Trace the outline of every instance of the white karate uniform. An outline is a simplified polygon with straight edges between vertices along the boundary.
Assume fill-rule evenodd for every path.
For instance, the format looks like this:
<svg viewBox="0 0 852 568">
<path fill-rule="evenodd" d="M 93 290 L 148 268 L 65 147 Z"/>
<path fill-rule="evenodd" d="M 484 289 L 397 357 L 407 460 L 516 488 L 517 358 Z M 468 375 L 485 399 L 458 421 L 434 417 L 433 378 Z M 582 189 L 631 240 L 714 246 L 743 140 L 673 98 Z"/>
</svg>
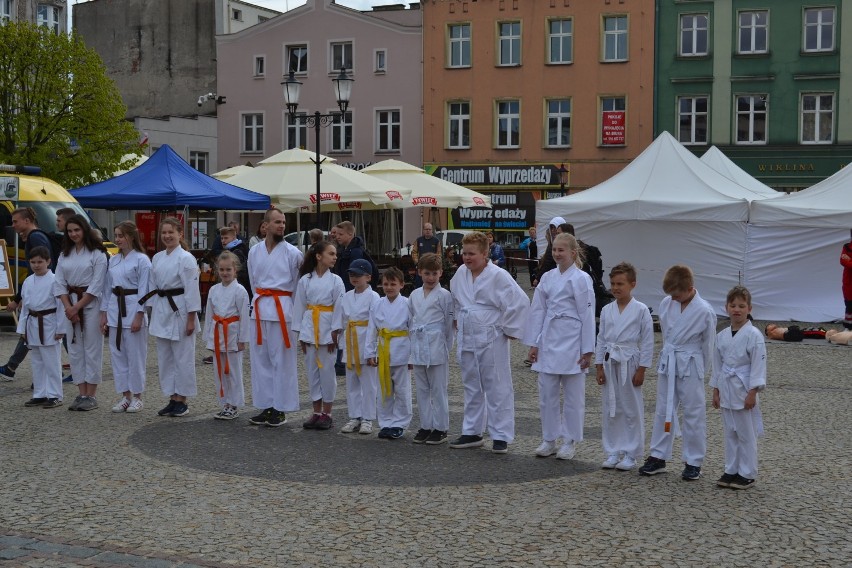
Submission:
<svg viewBox="0 0 852 568">
<path fill-rule="evenodd" d="M 109 343 L 115 390 L 120 394 L 129 391 L 134 394 L 141 394 L 146 389 L 146 368 L 148 345 L 148 320 L 144 306 L 137 301 L 148 292 L 150 281 L 151 262 L 146 254 L 131 249 L 126 256 L 119 253 L 109 259 L 108 268 L 100 311 L 106 314 L 109 331 Z M 120 297 L 112 292 L 117 286 L 126 289 L 136 289 L 138 293 L 125 295 L 126 317 L 120 318 Z M 132 322 L 138 313 L 142 314 L 142 328 L 136 332 L 131 331 Z M 117 343 L 118 334 L 121 334 L 121 344 L 119 350 Z"/>
<path fill-rule="evenodd" d="M 462 435 L 481 435 L 487 426 L 492 440 L 512 442 L 514 438 L 514 395 L 511 370 L 509 338 L 521 338 L 530 304 L 528 297 L 507 271 L 489 262 L 475 280 L 466 266 L 459 267 L 450 284 L 454 302 L 454 313 L 457 324 L 457 352 L 464 390 L 464 416 Z"/>
<path fill-rule="evenodd" d="M 333 403 L 335 398 L 337 385 L 335 367 L 337 352 L 336 346 L 330 353 L 327 345 L 333 345 L 332 332 L 342 330 L 342 319 L 340 302 L 345 292 L 343 280 L 329 269 L 320 277 L 315 270 L 310 274 L 306 274 L 299 279 L 293 304 L 293 333 L 297 335 L 299 341 L 307 344 L 305 356 L 305 365 L 311 400 Z M 315 330 L 314 321 L 315 313 L 311 306 L 322 307 L 330 307 L 331 311 L 316 311 L 320 328 Z"/>
<path fill-rule="evenodd" d="M 538 356 L 531 368 L 539 373 L 539 401 L 543 439 L 550 443 L 562 437 L 563 443 L 582 441 L 584 436 L 585 388 L 586 370 L 581 369 L 579 362 L 583 354 L 594 352 L 595 316 L 595 300 L 590 276 L 572 263 L 564 272 L 558 267 L 545 273 L 535 291 L 523 337 L 523 343 L 538 348 Z M 561 387 L 564 398 L 561 413 L 559 407 Z"/>
<path fill-rule="evenodd" d="M 632 297 L 630 301 L 621 312 L 616 301 L 608 304 L 601 311 L 595 358 L 596 364 L 602 364 L 606 381 L 602 388 L 602 443 L 605 456 L 623 454 L 636 460 L 642 460 L 645 440 L 644 429 L 644 406 L 641 386 L 637 387 L 632 384 L 633 377 L 639 367 L 649 368 L 653 360 L 654 335 L 652 318 L 647 306 Z"/>
<path fill-rule="evenodd" d="M 413 369 L 421 429 L 430 430 L 449 431 L 448 390 L 449 368 L 449 351 L 452 346 L 454 337 L 453 322 L 453 298 L 450 292 L 438 285 L 427 295 L 422 287 L 415 289 L 409 297 L 409 309 L 411 317 L 410 332 L 411 355 L 410 359 Z"/>
<path fill-rule="evenodd" d="M 258 290 L 275 290 L 294 293 L 297 285 L 299 269 L 302 262 L 302 253 L 295 247 L 285 241 L 276 244 L 270 254 L 263 240 L 259 245 L 251 248 L 248 257 L 249 274 L 254 294 L 253 301 L 250 349 L 252 392 L 253 403 L 256 408 L 263 410 L 271 408 L 281 412 L 291 412 L 299 409 L 299 393 L 296 356 L 297 348 L 296 335 L 291 331 L 293 306 L 293 296 L 274 297 L 261 295 Z M 276 305 L 276 299 L 280 304 L 286 321 L 281 323 Z M 287 331 L 288 349 L 284 341 L 282 325 Z M 260 320 L 260 338 L 258 334 L 258 316 Z M 262 344 L 257 343 L 262 338 Z"/>
<path fill-rule="evenodd" d="M 745 398 L 751 389 L 763 390 L 766 385 L 766 352 L 764 338 L 760 331 L 748 321 L 733 336 L 730 326 L 718 333 L 713 354 L 713 369 L 710 386 L 719 390 L 725 441 L 725 473 L 738 474 L 747 479 L 756 479 L 758 470 L 757 455 L 757 438 L 763 435 L 762 419 L 758 403 L 750 411 L 744 408 Z"/>
<path fill-rule="evenodd" d="M 33 398 L 52 398 L 63 399 L 61 356 L 62 341 L 54 338 L 66 332 L 63 320 L 67 321 L 63 313 L 64 307 L 55 294 L 55 274 L 49 270 L 44 276 L 31 275 L 26 278 L 21 289 L 21 311 L 16 333 L 27 335 L 27 346 L 32 354 Z M 39 333 L 39 318 L 30 312 L 55 309 L 55 313 L 42 315 L 43 342 Z"/>
<path fill-rule="evenodd" d="M 339 338 L 339 344 L 343 352 L 343 359 L 346 363 L 346 394 L 349 419 L 373 420 L 377 419 L 378 369 L 366 364 L 367 325 L 350 324 L 350 322 L 369 322 L 370 315 L 381 297 L 369 287 L 363 293 L 357 293 L 354 289 L 345 293 L 340 303 L 343 332 Z M 351 336 L 347 340 L 347 333 Z M 350 344 L 352 352 L 350 356 Z"/>
<path fill-rule="evenodd" d="M 410 337 L 407 335 L 389 338 L 389 358 L 391 389 L 391 395 L 385 398 L 381 392 L 381 384 L 379 391 L 380 402 L 378 410 L 378 420 L 380 428 L 408 428 L 412 417 L 411 376 L 408 367 L 410 356 Z M 379 351 L 379 334 L 381 330 L 396 331 L 408 331 L 410 327 L 410 315 L 408 305 L 408 299 L 400 295 L 392 303 L 385 296 L 376 302 L 368 324 L 366 351 L 367 358 L 377 358 L 380 369 L 385 359 Z"/>
<path fill-rule="evenodd" d="M 228 284 L 220 283 L 213 286 L 208 293 L 205 314 L 205 322 L 203 334 L 207 349 L 213 350 L 214 378 L 220 406 L 227 404 L 239 408 L 245 405 L 245 398 L 243 380 L 243 351 L 238 350 L 238 343 L 248 344 L 250 339 L 249 296 L 244 287 L 235 280 Z M 217 322 L 216 317 L 226 319 L 238 316 L 238 320 L 226 324 Z M 220 352 L 215 354 L 215 335 L 218 335 Z"/>
<path fill-rule="evenodd" d="M 197 315 L 202 309 L 199 282 L 199 272 L 196 260 L 190 253 L 179 246 L 170 253 L 165 250 L 158 252 L 153 258 L 149 282 L 149 291 L 158 290 L 183 289 L 185 293 L 171 297 L 179 311 L 173 310 L 167 298 L 155 294 L 145 303 L 152 308 L 148 334 L 157 338 L 157 351 L 160 386 L 164 395 L 197 396 L 197 384 L 195 362 L 195 334 L 201 330 Z M 195 333 L 186 335 L 186 326 L 190 312 L 195 320 Z"/>
<path fill-rule="evenodd" d="M 659 319 L 663 337 L 663 346 L 659 357 L 656 408 L 650 447 L 651 456 L 659 459 L 671 460 L 674 436 L 679 434 L 677 407 L 682 404 L 683 420 L 683 438 L 682 459 L 686 464 L 701 467 L 706 453 L 706 410 L 704 376 L 711 362 L 713 346 L 716 333 L 716 317 L 712 308 L 696 291 L 693 298 L 682 312 L 680 303 L 667 296 L 660 304 Z M 666 431 L 666 423 L 670 423 L 670 431 Z"/>
<path fill-rule="evenodd" d="M 100 326 L 100 302 L 102 298 L 108 258 L 105 253 L 97 249 L 91 251 L 84 247 L 79 251 L 74 246 L 68 255 L 61 254 L 58 260 L 53 293 L 58 297 L 67 294 L 72 305 L 80 299 L 77 294 L 69 293 L 68 287 L 87 287 L 86 292 L 95 298 L 78 313 L 82 323 L 73 324 L 65 318 L 66 335 L 68 335 L 67 346 L 74 384 L 100 384 L 102 380 L 104 338 Z"/>
</svg>

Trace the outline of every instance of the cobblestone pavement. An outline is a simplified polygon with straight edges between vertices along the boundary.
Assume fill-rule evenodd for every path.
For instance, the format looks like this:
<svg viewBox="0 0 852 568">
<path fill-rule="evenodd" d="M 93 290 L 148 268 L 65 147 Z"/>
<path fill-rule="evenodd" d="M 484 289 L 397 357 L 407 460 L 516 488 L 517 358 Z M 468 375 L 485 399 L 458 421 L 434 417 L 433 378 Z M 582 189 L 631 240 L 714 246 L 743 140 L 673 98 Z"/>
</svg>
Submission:
<svg viewBox="0 0 852 568">
<path fill-rule="evenodd" d="M 190 402 L 190 415 L 182 420 L 155 416 L 165 402 L 157 383 L 155 349 L 149 351 L 149 380 L 145 410 L 133 416 L 109 413 L 116 398 L 110 379 L 99 390 L 101 408 L 88 413 L 24 408 L 31 378 L 29 362 L 23 363 L 14 382 L 0 382 L 0 472 L 0 564 L 31 567 L 76 566 L 377 566 L 527 566 L 848 566 L 852 557 L 849 517 L 852 434 L 846 420 L 852 409 L 852 348 L 768 343 L 769 385 L 761 401 L 767 433 L 760 446 L 760 476 L 756 488 L 739 492 L 714 487 L 723 465 L 721 418 L 708 404 L 708 453 L 701 481 L 689 483 L 679 479 L 680 464 L 673 463 L 668 474 L 649 477 L 600 469 L 600 390 L 590 376 L 587 386 L 586 438 L 573 461 L 534 458 L 533 451 L 540 441 L 536 377 L 522 362 L 526 349 L 515 342 L 513 352 L 518 437 L 507 455 L 410 444 L 410 440 L 388 441 L 365 436 L 302 430 L 300 424 L 308 415 L 307 394 L 303 391 L 303 410 L 278 429 L 249 427 L 245 413 L 233 423 L 212 420 L 216 406 L 212 367 L 200 363 L 207 350 L 197 349 L 200 396 Z M 459 433 L 462 404 L 458 367 L 451 365 L 451 436 Z M 645 390 L 647 436 L 653 414 L 656 372 L 648 372 Z M 337 428 L 346 420 L 344 384 L 341 380 L 334 414 Z M 0 332 L 0 360 L 12 352 L 16 336 Z M 66 403 L 76 395 L 74 385 L 65 385 Z"/>
</svg>

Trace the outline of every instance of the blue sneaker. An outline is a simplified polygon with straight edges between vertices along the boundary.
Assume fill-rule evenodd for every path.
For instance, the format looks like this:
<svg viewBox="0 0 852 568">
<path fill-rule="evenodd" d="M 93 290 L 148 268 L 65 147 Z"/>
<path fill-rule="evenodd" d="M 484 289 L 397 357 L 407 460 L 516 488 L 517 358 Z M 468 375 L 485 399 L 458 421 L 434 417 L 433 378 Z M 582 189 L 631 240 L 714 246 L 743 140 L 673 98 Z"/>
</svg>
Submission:
<svg viewBox="0 0 852 568">
<path fill-rule="evenodd" d="M 391 437 L 391 428 L 385 427 L 381 428 L 379 432 L 377 437 L 381 439 L 390 439 Z"/>
<path fill-rule="evenodd" d="M 62 382 L 65 383 L 72 383 L 73 381 L 73 377 L 70 373 L 69 375 L 63 378 Z"/>
<path fill-rule="evenodd" d="M 0 367 L 0 380 L 6 381 L 8 382 L 13 380 L 15 375 L 15 371 L 9 368 L 6 364 Z"/>
<path fill-rule="evenodd" d="M 398 439 L 403 437 L 404 433 L 404 429 L 399 427 L 389 428 L 389 432 L 388 439 Z"/>
</svg>

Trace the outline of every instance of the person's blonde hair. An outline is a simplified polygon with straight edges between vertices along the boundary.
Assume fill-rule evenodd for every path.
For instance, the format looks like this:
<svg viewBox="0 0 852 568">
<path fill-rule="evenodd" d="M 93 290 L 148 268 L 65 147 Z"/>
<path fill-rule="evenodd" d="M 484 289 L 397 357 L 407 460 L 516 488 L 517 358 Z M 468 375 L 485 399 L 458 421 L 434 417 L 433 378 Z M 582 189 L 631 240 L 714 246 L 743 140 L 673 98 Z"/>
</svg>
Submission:
<svg viewBox="0 0 852 568">
<path fill-rule="evenodd" d="M 583 268 L 584 259 L 584 255 L 576 239 L 572 234 L 565 232 L 558 234 L 553 238 L 552 246 L 556 246 L 557 243 L 564 242 L 570 250 L 574 252 L 574 264 L 579 268 Z"/>
<path fill-rule="evenodd" d="M 462 246 L 467 245 L 476 245 L 482 253 L 488 253 L 489 247 L 487 237 L 483 232 L 473 232 L 465 235 L 462 240 Z"/>
<path fill-rule="evenodd" d="M 694 276 L 692 270 L 688 267 L 684 265 L 674 265 L 667 270 L 663 279 L 663 291 L 669 295 L 675 292 L 686 292 L 694 287 Z"/>
<path fill-rule="evenodd" d="M 242 263 L 237 255 L 232 252 L 228 251 L 224 251 L 219 254 L 216 260 L 216 264 L 217 268 L 222 261 L 231 261 L 234 267 L 235 273 L 239 272 L 242 267 Z"/>
<path fill-rule="evenodd" d="M 352 222 L 347 220 L 348 221 L 342 221 L 335 226 L 340 230 L 344 232 L 349 235 L 355 235 L 355 227 Z"/>
<path fill-rule="evenodd" d="M 236 231 L 233 227 L 229 226 L 224 226 L 219 229 L 219 234 L 220 236 L 231 235 L 236 236 Z"/>
<path fill-rule="evenodd" d="M 637 282 L 637 273 L 635 267 L 630 263 L 623 261 L 615 266 L 610 270 L 609 276 L 611 279 L 616 276 L 622 274 L 627 278 L 628 282 L 633 283 Z"/>
</svg>

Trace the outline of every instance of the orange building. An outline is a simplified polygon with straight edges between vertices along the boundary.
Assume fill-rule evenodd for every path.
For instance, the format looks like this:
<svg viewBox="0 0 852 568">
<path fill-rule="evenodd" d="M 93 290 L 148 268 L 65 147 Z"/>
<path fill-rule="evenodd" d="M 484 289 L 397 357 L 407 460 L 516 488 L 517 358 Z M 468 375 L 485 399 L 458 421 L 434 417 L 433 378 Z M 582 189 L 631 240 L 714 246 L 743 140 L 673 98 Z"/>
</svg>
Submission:
<svg viewBox="0 0 852 568">
<path fill-rule="evenodd" d="M 535 222 L 534 200 L 561 195 L 559 168 L 564 164 L 565 192 L 585 189 L 613 176 L 653 140 L 654 39 L 654 0 L 426 0 L 422 2 L 424 54 L 424 107 L 423 138 L 424 168 L 432 174 L 494 196 L 495 207 L 491 214 L 452 211 L 447 226 L 515 232 L 500 239 L 513 243 L 522 230 Z"/>
</svg>

